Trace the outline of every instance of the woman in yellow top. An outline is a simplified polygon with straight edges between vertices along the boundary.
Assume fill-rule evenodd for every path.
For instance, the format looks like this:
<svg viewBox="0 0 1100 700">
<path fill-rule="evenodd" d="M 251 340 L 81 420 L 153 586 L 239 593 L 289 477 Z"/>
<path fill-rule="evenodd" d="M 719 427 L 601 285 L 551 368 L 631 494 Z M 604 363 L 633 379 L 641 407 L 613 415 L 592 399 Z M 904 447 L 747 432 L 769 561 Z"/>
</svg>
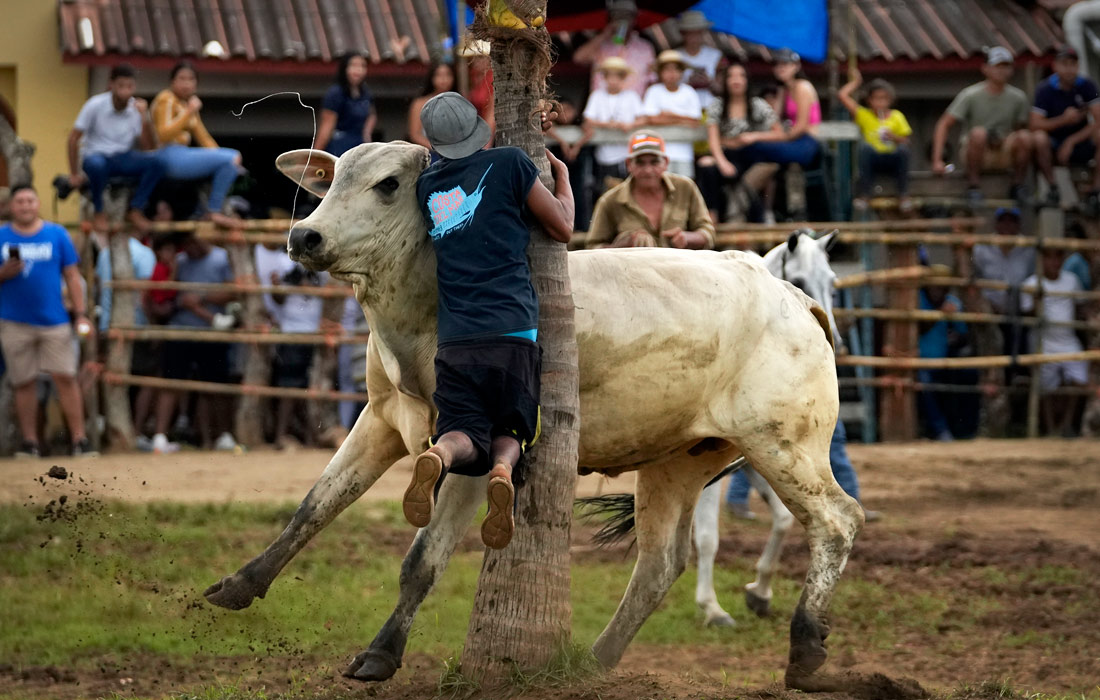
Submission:
<svg viewBox="0 0 1100 700">
<path fill-rule="evenodd" d="M 904 213 L 912 209 L 912 201 L 908 195 L 909 173 L 909 152 L 908 143 L 912 130 L 904 115 L 892 107 L 895 100 L 895 93 L 891 83 L 881 79 L 875 79 L 868 84 L 865 91 L 865 106 L 858 103 L 851 95 L 862 83 L 862 75 L 856 70 L 851 75 L 851 79 L 838 91 L 838 96 L 862 131 L 864 141 L 859 150 L 860 171 L 853 208 L 860 211 L 866 210 L 875 174 L 893 175 L 896 179 L 899 199 L 899 207 Z"/>
<path fill-rule="evenodd" d="M 220 213 L 226 197 L 238 175 L 241 158 L 239 151 L 219 147 L 204 126 L 199 114 L 203 104 L 196 94 L 197 76 L 193 66 L 185 61 L 177 64 L 170 73 L 170 86 L 155 97 L 151 110 L 153 124 L 159 141 L 162 145 L 161 157 L 166 166 L 165 178 L 187 181 L 213 178 L 207 206 L 208 211 L 205 217 L 221 225 L 232 225 L 236 218 Z"/>
</svg>

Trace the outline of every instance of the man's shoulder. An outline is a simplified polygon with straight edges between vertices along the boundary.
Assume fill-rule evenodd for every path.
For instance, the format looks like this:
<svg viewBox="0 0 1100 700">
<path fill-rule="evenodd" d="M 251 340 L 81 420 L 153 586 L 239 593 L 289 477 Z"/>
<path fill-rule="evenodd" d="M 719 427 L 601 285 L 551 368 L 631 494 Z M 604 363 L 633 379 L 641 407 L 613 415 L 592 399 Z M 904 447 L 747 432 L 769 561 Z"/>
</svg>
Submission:
<svg viewBox="0 0 1100 700">
<path fill-rule="evenodd" d="M 1076 92 L 1090 99 L 1095 99 L 1100 91 L 1096 82 L 1085 76 L 1078 76 L 1075 81 L 1074 86 Z"/>
<path fill-rule="evenodd" d="M 55 238 L 62 238 L 71 241 L 68 231 L 64 227 L 57 223 L 43 220 L 39 235 L 43 234 Z"/>
<path fill-rule="evenodd" d="M 1004 95 L 1009 98 L 1015 100 L 1022 100 L 1026 102 L 1028 98 L 1025 92 L 1021 88 L 1011 85 L 1005 85 Z"/>
<path fill-rule="evenodd" d="M 111 101 L 111 94 L 108 90 L 107 92 L 101 92 L 91 96 L 85 102 L 84 108 L 99 109 Z"/>
</svg>

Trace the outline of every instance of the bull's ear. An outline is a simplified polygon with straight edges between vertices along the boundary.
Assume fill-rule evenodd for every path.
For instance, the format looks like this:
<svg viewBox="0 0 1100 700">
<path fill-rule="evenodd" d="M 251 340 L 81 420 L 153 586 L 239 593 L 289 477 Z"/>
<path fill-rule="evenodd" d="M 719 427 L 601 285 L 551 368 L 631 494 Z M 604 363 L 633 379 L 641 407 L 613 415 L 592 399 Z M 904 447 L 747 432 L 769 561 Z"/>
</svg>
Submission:
<svg viewBox="0 0 1100 700">
<path fill-rule="evenodd" d="M 283 153 L 276 160 L 276 166 L 285 176 L 311 193 L 319 197 L 324 197 L 333 181 L 337 158 L 327 152 L 311 149 L 299 149 Z"/>
<path fill-rule="evenodd" d="M 787 243 L 788 250 L 792 253 L 796 250 L 801 232 L 800 230 L 796 230 L 790 234 Z"/>
<path fill-rule="evenodd" d="M 836 243 L 836 236 L 839 232 L 839 229 L 834 229 L 829 233 L 817 240 L 818 245 L 827 253 L 829 253 Z"/>
</svg>

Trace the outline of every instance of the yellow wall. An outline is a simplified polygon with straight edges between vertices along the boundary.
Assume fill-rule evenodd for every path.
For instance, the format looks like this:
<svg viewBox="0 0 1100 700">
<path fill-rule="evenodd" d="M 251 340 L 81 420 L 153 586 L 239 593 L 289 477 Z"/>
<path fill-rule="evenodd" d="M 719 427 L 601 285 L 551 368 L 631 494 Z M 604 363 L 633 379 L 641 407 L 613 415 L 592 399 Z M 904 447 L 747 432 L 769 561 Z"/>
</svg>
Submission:
<svg viewBox="0 0 1100 700">
<path fill-rule="evenodd" d="M 53 197 L 50 182 L 57 173 L 68 173 L 66 142 L 68 134 L 80 108 L 88 96 L 88 69 L 83 66 L 63 64 L 58 38 L 57 5 L 55 0 L 20 0 L 16 2 L 3 2 L 3 19 L 0 23 L 0 92 L 15 108 L 19 136 L 37 147 L 32 163 L 36 186 L 44 202 L 52 202 Z M 75 195 L 59 205 L 59 217 L 64 223 L 77 220 L 77 199 Z M 43 213 L 52 216 L 52 207 L 45 207 Z"/>
</svg>

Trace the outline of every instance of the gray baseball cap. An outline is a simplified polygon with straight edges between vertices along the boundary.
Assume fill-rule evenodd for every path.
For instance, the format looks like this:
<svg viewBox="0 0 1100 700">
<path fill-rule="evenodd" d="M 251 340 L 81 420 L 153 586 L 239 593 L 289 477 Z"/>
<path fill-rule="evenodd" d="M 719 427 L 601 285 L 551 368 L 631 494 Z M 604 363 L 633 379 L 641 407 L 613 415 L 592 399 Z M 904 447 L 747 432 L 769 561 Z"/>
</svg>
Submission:
<svg viewBox="0 0 1100 700">
<path fill-rule="evenodd" d="M 429 99 L 422 108 L 420 116 L 425 134 L 435 150 L 444 157 L 452 160 L 466 157 L 484 148 L 492 135 L 487 123 L 479 116 L 473 104 L 456 92 L 446 92 Z"/>
<path fill-rule="evenodd" d="M 995 65 L 1008 64 L 1014 63 L 1014 58 L 1012 52 L 1008 49 L 1002 46 L 994 46 L 988 50 L 986 63 L 991 66 Z"/>
</svg>

